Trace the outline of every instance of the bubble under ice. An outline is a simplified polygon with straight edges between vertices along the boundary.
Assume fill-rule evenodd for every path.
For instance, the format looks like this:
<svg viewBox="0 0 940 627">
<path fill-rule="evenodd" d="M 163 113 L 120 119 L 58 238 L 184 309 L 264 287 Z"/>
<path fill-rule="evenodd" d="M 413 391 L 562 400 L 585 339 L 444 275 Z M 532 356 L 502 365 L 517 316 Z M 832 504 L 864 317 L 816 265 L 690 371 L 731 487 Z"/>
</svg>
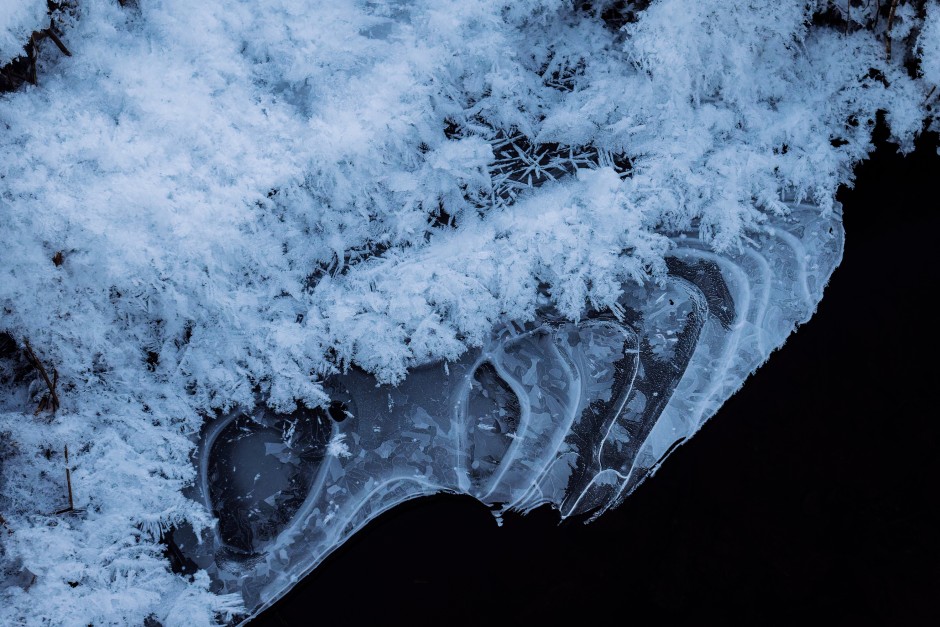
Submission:
<svg viewBox="0 0 940 627">
<path fill-rule="evenodd" d="M 190 529 L 176 529 L 170 542 L 180 561 L 207 570 L 218 592 L 240 592 L 251 617 L 264 610 L 372 518 L 406 500 L 441 492 L 470 494 L 499 512 L 553 505 L 563 516 L 598 516 L 630 494 L 678 444 L 694 434 L 817 306 L 824 287 L 842 255 L 843 229 L 839 213 L 822 216 L 816 207 L 794 206 L 789 216 L 770 219 L 764 231 L 735 252 L 717 255 L 693 233 L 677 235 L 663 284 L 626 285 L 616 311 L 594 312 L 575 324 L 545 308 L 534 323 L 509 323 L 495 331 L 485 346 L 455 362 L 417 367 L 399 386 L 377 386 L 374 377 L 356 369 L 326 381 L 332 402 L 328 410 L 304 410 L 281 416 L 261 407 L 251 414 L 235 411 L 208 424 L 198 447 L 199 480 L 194 493 L 219 519 L 214 533 L 198 542 Z"/>
</svg>

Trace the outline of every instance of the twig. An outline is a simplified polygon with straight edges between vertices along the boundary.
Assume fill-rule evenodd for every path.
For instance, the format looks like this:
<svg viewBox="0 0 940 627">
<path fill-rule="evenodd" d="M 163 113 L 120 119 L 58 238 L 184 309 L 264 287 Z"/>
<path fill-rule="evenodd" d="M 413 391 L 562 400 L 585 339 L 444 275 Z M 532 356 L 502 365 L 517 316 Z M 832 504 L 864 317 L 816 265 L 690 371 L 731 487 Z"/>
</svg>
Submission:
<svg viewBox="0 0 940 627">
<path fill-rule="evenodd" d="M 72 487 L 71 485 L 70 470 L 68 463 L 68 450 L 67 445 L 65 445 L 64 452 L 66 467 L 66 474 L 68 494 L 68 500 L 69 504 L 67 508 L 57 511 L 56 514 L 60 514 L 74 512 L 76 511 L 74 507 Z"/>
<path fill-rule="evenodd" d="M 30 84 L 37 85 L 37 78 L 36 65 L 38 61 L 39 45 L 40 41 L 47 38 L 51 39 L 61 53 L 71 58 L 71 53 L 54 31 L 55 24 L 50 18 L 50 23 L 49 27 L 40 31 L 34 31 L 31 35 L 28 43 L 26 47 L 28 65 L 26 79 Z"/>
<path fill-rule="evenodd" d="M 48 390 L 48 396 L 43 398 L 40 402 L 35 413 L 37 414 L 47 409 L 54 413 L 56 412 L 60 405 L 56 390 L 58 378 L 57 370 L 53 367 L 53 377 L 51 380 L 43 365 L 34 352 L 28 340 L 23 340 L 27 358 L 35 369 L 39 371 L 47 386 Z"/>
<path fill-rule="evenodd" d="M 922 103 L 922 105 L 926 105 L 930 100 L 937 88 L 936 84 L 935 86 L 932 86 L 930 90 L 924 99 Z"/>
<path fill-rule="evenodd" d="M 35 85 L 37 84 L 37 75 L 36 66 L 37 60 L 38 40 L 36 37 L 36 33 L 33 33 L 26 48 L 28 64 L 27 70 L 26 79 L 30 84 Z"/>
<path fill-rule="evenodd" d="M 43 32 L 51 39 L 58 48 L 62 54 L 66 56 L 71 57 L 71 53 L 66 47 L 61 40 L 55 33 L 53 29 L 52 24 L 50 24 L 50 27 Z"/>
<path fill-rule="evenodd" d="M 69 507 L 69 511 L 74 509 L 73 495 L 70 476 L 70 469 L 68 461 L 68 452 L 67 445 L 65 445 L 64 450 L 64 455 L 66 467 L 66 472 L 68 495 Z"/>
<path fill-rule="evenodd" d="M 885 35 L 886 39 L 885 45 L 886 49 L 886 60 L 890 62 L 892 49 L 891 31 L 896 9 L 899 3 L 899 0 L 892 0 L 887 20 L 886 31 Z"/>
</svg>

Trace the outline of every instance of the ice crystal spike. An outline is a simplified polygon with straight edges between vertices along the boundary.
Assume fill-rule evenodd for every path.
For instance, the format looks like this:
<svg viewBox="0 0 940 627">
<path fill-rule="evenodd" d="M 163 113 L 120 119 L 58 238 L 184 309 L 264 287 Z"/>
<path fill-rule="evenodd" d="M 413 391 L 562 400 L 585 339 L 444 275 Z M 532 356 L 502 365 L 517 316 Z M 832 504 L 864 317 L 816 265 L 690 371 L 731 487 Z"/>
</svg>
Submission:
<svg viewBox="0 0 940 627">
<path fill-rule="evenodd" d="M 208 570 L 219 592 L 240 592 L 253 615 L 267 607 L 368 521 L 405 500 L 444 491 L 472 495 L 497 511 L 526 510 L 549 503 L 564 516 L 596 516 L 617 505 L 647 477 L 679 443 L 690 437 L 817 306 L 828 278 L 841 258 L 843 231 L 839 214 L 822 217 L 816 207 L 794 206 L 789 217 L 771 219 L 762 232 L 739 250 L 718 255 L 692 233 L 676 235 L 665 282 L 625 286 L 616 311 L 594 311 L 577 324 L 545 309 L 534 323 L 505 325 L 494 332 L 486 345 L 453 363 L 428 365 L 414 370 L 399 386 L 377 386 L 374 377 L 356 369 L 326 382 L 333 401 L 328 410 L 301 410 L 287 417 L 260 410 L 251 416 L 238 411 L 210 423 L 200 445 L 198 496 L 219 519 L 214 538 L 200 544 L 185 530 L 177 530 L 175 540 L 185 558 Z"/>
</svg>

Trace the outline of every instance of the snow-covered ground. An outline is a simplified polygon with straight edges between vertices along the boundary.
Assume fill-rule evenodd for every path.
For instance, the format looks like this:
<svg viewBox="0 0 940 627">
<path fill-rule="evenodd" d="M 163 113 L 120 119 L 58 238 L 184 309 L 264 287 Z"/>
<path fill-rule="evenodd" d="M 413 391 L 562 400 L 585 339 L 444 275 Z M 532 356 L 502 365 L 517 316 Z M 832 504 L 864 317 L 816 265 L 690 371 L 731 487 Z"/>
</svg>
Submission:
<svg viewBox="0 0 940 627">
<path fill-rule="evenodd" d="M 4 65 L 16 57 L 22 54 L 24 44 L 28 41 L 32 32 L 40 30 L 48 24 L 47 6 L 45 0 L 5 0 L 0 5 L 0 65 Z"/>
<path fill-rule="evenodd" d="M 185 520 L 201 529 L 212 523 L 210 514 L 180 493 L 193 480 L 192 441 L 207 414 L 264 399 L 279 409 L 322 402 L 321 377 L 354 363 L 390 382 L 400 381 L 411 366 L 434 359 L 453 359 L 483 339 L 498 320 L 533 318 L 540 284 L 546 284 L 562 312 L 571 317 L 615 303 L 624 282 L 661 278 L 671 231 L 695 227 L 718 250 L 739 246 L 768 215 L 787 211 L 784 199 L 806 199 L 831 212 L 838 185 L 852 182 L 852 166 L 867 155 L 878 110 L 904 149 L 922 128 L 940 80 L 940 4 L 906 1 L 875 23 L 873 2 L 851 8 L 849 28 L 812 25 L 812 16 L 828 11 L 832 24 L 846 16 L 846 2 L 662 0 L 641 8 L 621 30 L 599 18 L 617 2 L 595 2 L 591 11 L 567 0 L 348 0 L 344 2 L 184 0 L 82 0 L 56 16 L 71 58 L 43 44 L 37 82 L 0 97 L 0 329 L 57 375 L 58 411 L 33 413 L 47 388 L 19 351 L 0 356 L 0 516 L 0 587 L 0 622 L 7 624 L 139 624 L 151 614 L 164 625 L 209 624 L 237 608 L 238 600 L 212 595 L 205 574 L 190 580 L 171 573 L 157 541 L 160 529 Z M 517 203 L 502 202 L 493 182 L 494 145 L 506 137 L 523 137 L 526 144 L 590 149 L 600 156 L 576 174 L 522 193 Z M 49 24 L 44 1 L 6 0 L 0 6 L 0 65 L 19 54 L 30 33 Z M 77 513 L 54 515 L 67 504 L 62 450 L 68 445 Z M 921 77 L 903 65 L 920 56 Z"/>
</svg>

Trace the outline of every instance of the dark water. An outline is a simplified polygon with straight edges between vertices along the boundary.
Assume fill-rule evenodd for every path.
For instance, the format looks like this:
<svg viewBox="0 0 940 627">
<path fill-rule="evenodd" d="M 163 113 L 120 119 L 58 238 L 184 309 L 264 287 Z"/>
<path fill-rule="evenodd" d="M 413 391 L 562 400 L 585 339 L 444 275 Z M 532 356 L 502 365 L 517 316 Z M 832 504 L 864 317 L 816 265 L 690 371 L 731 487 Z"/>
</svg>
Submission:
<svg viewBox="0 0 940 627">
<path fill-rule="evenodd" d="M 931 405 L 936 369 L 923 367 L 937 351 L 936 313 L 929 304 L 939 284 L 933 240 L 940 223 L 936 193 L 940 170 L 936 136 L 904 160 L 882 141 L 874 158 L 860 168 L 857 189 L 843 192 L 847 241 L 844 261 L 834 275 L 815 317 L 761 368 L 706 426 L 620 507 L 587 526 L 572 519 L 559 526 L 557 513 L 543 507 L 525 517 L 507 514 L 501 529 L 484 506 L 468 497 L 440 496 L 407 503 L 371 522 L 251 625 L 299 625 L 322 619 L 353 624 L 490 625 L 604 621 L 611 611 L 625 624 L 729 622 L 790 623 L 814 620 L 863 624 L 893 624 L 937 620 L 936 595 L 940 587 L 940 522 L 935 485 L 940 474 L 940 426 Z M 493 436 L 480 446 L 499 448 L 498 431 L 511 425 L 512 409 L 494 405 Z"/>
</svg>

